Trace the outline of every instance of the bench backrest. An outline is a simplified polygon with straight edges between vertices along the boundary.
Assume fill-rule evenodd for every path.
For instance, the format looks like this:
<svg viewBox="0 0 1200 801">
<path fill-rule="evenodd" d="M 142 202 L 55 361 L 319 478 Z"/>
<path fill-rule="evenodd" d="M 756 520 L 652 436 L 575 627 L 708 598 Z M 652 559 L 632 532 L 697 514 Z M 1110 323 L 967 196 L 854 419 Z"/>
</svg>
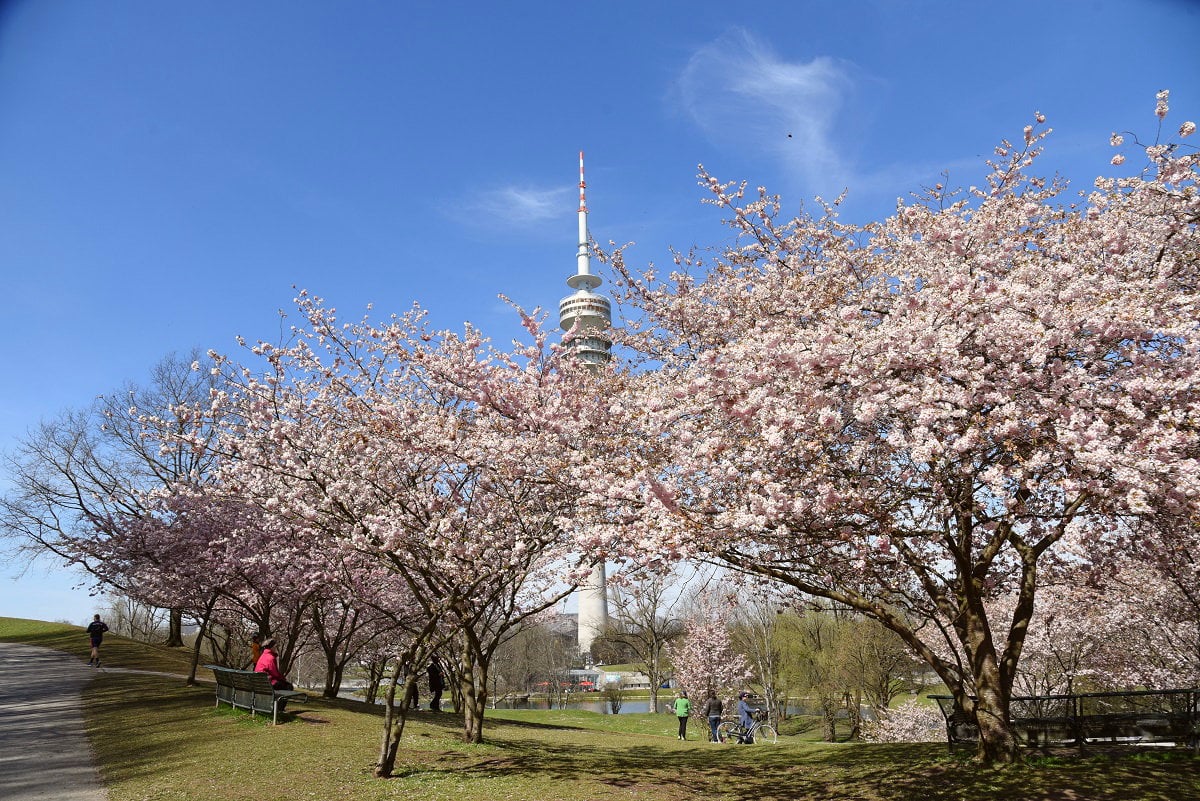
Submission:
<svg viewBox="0 0 1200 801">
<path fill-rule="evenodd" d="M 234 669 L 220 666 L 206 665 L 213 672 L 218 684 L 238 690 L 244 690 L 269 693 L 274 691 L 267 673 Z"/>
</svg>

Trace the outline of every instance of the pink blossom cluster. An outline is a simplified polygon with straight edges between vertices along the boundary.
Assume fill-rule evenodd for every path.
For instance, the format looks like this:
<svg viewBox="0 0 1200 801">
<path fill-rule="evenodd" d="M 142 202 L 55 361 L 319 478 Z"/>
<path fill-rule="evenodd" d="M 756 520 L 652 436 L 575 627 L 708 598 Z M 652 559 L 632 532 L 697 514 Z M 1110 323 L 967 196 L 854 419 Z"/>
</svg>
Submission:
<svg viewBox="0 0 1200 801">
<path fill-rule="evenodd" d="M 945 719 L 938 707 L 931 702 L 913 698 L 885 711 L 877 711 L 877 719 L 865 722 L 862 729 L 863 739 L 868 742 L 887 743 L 932 742 L 945 742 L 947 738 Z"/>
<path fill-rule="evenodd" d="M 666 644 L 666 655 L 674 669 L 673 677 L 677 686 L 687 691 L 694 700 L 695 709 L 698 713 L 701 700 L 710 689 L 720 698 L 729 699 L 752 678 L 752 671 L 746 657 L 735 649 L 729 629 L 727 607 L 736 600 L 711 593 L 702 597 L 687 622 L 686 631 L 681 641 Z"/>
</svg>

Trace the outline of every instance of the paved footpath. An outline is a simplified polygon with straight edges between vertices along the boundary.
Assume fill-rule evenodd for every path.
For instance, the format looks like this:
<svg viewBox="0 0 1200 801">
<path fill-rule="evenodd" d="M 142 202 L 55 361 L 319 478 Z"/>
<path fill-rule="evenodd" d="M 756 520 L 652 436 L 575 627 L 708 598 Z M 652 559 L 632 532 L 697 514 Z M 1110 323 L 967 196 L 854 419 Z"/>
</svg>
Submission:
<svg viewBox="0 0 1200 801">
<path fill-rule="evenodd" d="M 100 782 L 83 726 L 81 691 L 96 672 L 76 657 L 46 648 L 10 643 L 0 643 L 0 799 L 7 801 L 107 801 L 107 794 Z"/>
</svg>

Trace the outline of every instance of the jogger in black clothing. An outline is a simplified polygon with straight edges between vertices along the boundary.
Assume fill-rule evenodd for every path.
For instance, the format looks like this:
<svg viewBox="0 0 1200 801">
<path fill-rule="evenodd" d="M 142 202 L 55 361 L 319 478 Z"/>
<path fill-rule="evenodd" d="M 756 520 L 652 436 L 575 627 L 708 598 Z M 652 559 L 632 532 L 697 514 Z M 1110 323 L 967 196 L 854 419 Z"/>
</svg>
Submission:
<svg viewBox="0 0 1200 801">
<path fill-rule="evenodd" d="M 89 662 L 89 666 L 100 667 L 100 655 L 99 651 L 104 633 L 109 630 L 108 626 L 102 621 L 100 615 L 96 614 L 91 624 L 88 625 L 87 630 L 90 639 L 91 651 Z"/>
</svg>

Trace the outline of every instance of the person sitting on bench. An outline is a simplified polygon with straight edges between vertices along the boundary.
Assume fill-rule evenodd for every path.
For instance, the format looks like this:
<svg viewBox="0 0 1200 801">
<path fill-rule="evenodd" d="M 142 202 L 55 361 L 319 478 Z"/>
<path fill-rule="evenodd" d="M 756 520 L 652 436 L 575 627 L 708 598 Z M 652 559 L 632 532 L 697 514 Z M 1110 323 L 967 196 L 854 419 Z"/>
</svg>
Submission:
<svg viewBox="0 0 1200 801">
<path fill-rule="evenodd" d="M 268 674 L 272 687 L 276 690 L 285 690 L 289 691 L 294 689 L 293 685 L 289 682 L 280 670 L 275 650 L 276 640 L 272 637 L 268 637 L 262 643 L 262 652 L 255 666 L 255 671 Z M 280 701 L 278 705 L 279 710 L 283 711 L 287 701 Z"/>
</svg>

